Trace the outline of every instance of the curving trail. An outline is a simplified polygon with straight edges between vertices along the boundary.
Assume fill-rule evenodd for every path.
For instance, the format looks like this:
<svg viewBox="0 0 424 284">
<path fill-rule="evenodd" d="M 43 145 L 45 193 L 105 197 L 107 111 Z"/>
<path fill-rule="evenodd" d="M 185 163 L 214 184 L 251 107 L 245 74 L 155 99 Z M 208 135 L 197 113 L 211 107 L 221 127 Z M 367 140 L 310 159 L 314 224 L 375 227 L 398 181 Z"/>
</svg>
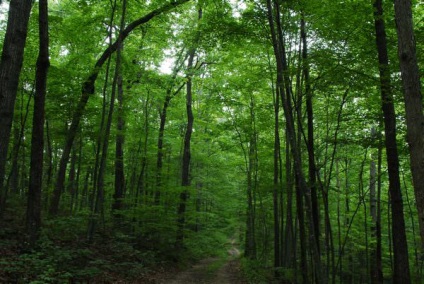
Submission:
<svg viewBox="0 0 424 284">
<path fill-rule="evenodd" d="M 209 258 L 201 261 L 190 268 L 166 279 L 161 280 L 160 284 L 215 284 L 213 283 L 222 284 L 240 284 L 247 283 L 242 280 L 239 269 L 239 264 L 237 260 L 229 260 L 216 270 L 211 270 L 211 268 L 220 263 L 220 258 Z"/>
<path fill-rule="evenodd" d="M 186 270 L 173 275 L 168 276 L 167 279 L 163 279 L 158 283 L 163 284 L 233 284 L 243 284 L 247 283 L 243 278 L 240 271 L 240 265 L 238 259 L 240 253 L 235 244 L 235 240 L 232 240 L 228 243 L 232 246 L 228 250 L 229 259 L 225 261 L 219 258 L 208 258 L 201 261 Z"/>
</svg>

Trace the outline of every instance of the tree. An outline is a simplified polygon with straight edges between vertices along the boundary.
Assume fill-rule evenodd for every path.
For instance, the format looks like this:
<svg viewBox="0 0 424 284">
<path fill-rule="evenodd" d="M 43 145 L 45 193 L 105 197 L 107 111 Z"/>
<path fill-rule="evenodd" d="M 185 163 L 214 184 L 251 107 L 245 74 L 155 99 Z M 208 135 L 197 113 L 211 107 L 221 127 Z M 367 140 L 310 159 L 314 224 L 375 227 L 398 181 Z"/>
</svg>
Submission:
<svg viewBox="0 0 424 284">
<path fill-rule="evenodd" d="M 79 125 L 82 116 L 87 103 L 91 95 L 94 93 L 95 83 L 101 68 L 106 61 L 117 49 L 118 45 L 118 41 L 116 41 L 105 50 L 97 61 L 92 72 L 83 85 L 82 89 L 82 93 L 79 101 L 73 116 L 71 124 L 68 129 L 62 156 L 61 155 L 55 188 L 50 207 L 49 212 L 52 215 L 57 215 L 59 208 L 60 197 L 63 191 L 68 160 Z M 166 4 L 129 24 L 122 32 L 122 37 L 120 40 L 123 42 L 134 29 L 148 22 L 155 17 L 167 12 L 172 9 L 189 1 L 190 0 L 182 0 Z"/>
<path fill-rule="evenodd" d="M 409 147 L 410 159 L 416 202 L 421 239 L 421 246 L 424 251 L 424 120 L 420 76 L 417 59 L 415 38 L 413 28 L 412 9 L 410 0 L 394 0 L 396 26 L 398 38 L 398 55 L 400 66 L 406 112 L 407 140 Z"/>
<path fill-rule="evenodd" d="M 125 179 L 124 172 L 124 152 L 123 148 L 124 140 L 124 135 L 123 133 L 125 120 L 124 122 L 123 87 L 123 83 L 121 67 L 121 55 L 123 47 L 122 36 L 121 32 L 125 26 L 125 18 L 127 2 L 126 0 L 123 0 L 122 5 L 122 11 L 119 37 L 118 41 L 117 54 L 116 64 L 117 80 L 118 103 L 119 103 L 118 107 L 117 130 L 116 144 L 115 159 L 115 185 L 114 202 L 111 209 L 118 210 L 122 210 L 122 200 L 124 196 Z"/>
<path fill-rule="evenodd" d="M 178 227 L 176 239 L 176 247 L 180 250 L 183 246 L 185 221 L 186 205 L 189 195 L 188 188 L 191 184 L 190 170 L 191 154 L 191 138 L 193 130 L 194 117 L 192 107 L 193 100 L 192 81 L 195 69 L 194 60 L 196 54 L 197 46 L 200 36 L 200 32 L 196 31 L 195 39 L 190 48 L 188 54 L 186 92 L 186 102 L 187 122 L 185 130 L 183 152 L 182 160 L 181 183 L 183 189 L 180 195 L 180 201 L 178 209 Z M 202 8 L 198 8 L 198 25 L 202 17 Z"/>
<path fill-rule="evenodd" d="M 405 225 L 399 171 L 399 161 L 396 138 L 396 118 L 391 85 L 385 26 L 383 15 L 382 0 L 376 0 L 373 5 L 374 9 L 374 15 L 376 38 L 376 42 L 378 54 L 378 63 L 380 75 L 380 86 L 382 109 L 384 116 L 385 142 L 389 179 L 389 189 L 392 214 L 392 231 L 396 232 L 393 236 L 394 262 L 394 274 L 393 278 L 395 283 L 410 283 L 409 261 L 408 256 L 408 249 L 405 229 Z M 381 275 L 379 275 L 376 281 L 381 281 Z"/>
<path fill-rule="evenodd" d="M 23 61 L 24 48 L 26 43 L 28 23 L 33 0 L 11 0 L 9 6 L 8 22 L 3 47 L 0 64 L 0 208 L 0 215 L 4 210 L 6 195 L 4 187 L 6 164 L 14 111 L 16 97 L 20 73 Z"/>
<path fill-rule="evenodd" d="M 50 63 L 49 60 L 49 46 L 48 23 L 48 5 L 47 0 L 40 0 L 39 5 L 39 53 L 37 61 L 36 78 L 36 91 L 34 99 L 33 125 L 31 147 L 31 154 L 30 175 L 28 195 L 27 216 L 27 228 L 29 236 L 29 242 L 32 247 L 37 240 L 41 226 L 41 199 L 43 172 L 44 133 L 45 111 L 45 100 L 47 88 L 47 76 Z"/>
<path fill-rule="evenodd" d="M 305 223 L 303 210 L 303 204 L 307 209 L 306 219 L 308 217 L 310 238 L 314 241 L 311 242 L 311 251 L 315 264 L 315 276 L 318 283 L 322 283 L 323 279 L 321 268 L 321 262 L 315 235 L 316 233 L 313 218 L 310 189 L 307 184 L 302 168 L 300 147 L 297 143 L 292 100 L 292 91 L 288 74 L 288 66 L 282 27 L 280 11 L 280 4 L 275 1 L 273 3 L 269 0 L 267 3 L 267 10 L 273 48 L 277 66 L 277 77 L 276 86 L 277 94 L 281 99 L 286 124 L 287 136 L 294 165 L 294 173 L 296 181 L 296 187 L 297 191 L 296 196 L 297 211 L 299 222 L 301 249 L 301 267 L 304 284 L 310 281 L 307 271 L 306 250 L 306 240 Z"/>
</svg>

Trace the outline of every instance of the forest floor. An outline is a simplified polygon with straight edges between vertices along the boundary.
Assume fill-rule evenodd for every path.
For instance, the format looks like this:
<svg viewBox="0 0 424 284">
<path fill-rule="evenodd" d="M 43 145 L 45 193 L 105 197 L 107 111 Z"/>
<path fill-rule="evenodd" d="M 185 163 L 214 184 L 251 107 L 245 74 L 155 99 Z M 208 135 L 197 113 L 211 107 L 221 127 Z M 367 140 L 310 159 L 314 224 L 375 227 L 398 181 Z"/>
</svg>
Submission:
<svg viewBox="0 0 424 284">
<path fill-rule="evenodd" d="M 165 275 L 164 279 L 160 279 L 155 283 L 162 284 L 215 284 L 213 283 L 222 284 L 241 284 L 248 283 L 243 278 L 241 274 L 240 265 L 239 261 L 236 259 L 232 259 L 224 261 L 218 258 L 207 258 L 193 265 L 186 270 L 178 272 L 172 275 Z"/>
<path fill-rule="evenodd" d="M 243 276 L 242 273 L 239 259 L 240 253 L 235 244 L 235 240 L 233 239 L 228 243 L 232 246 L 227 250 L 228 258 L 210 257 L 202 260 L 192 265 L 188 268 L 184 270 L 174 270 L 162 271 L 162 273 L 157 273 L 152 282 L 150 283 L 161 284 L 237 284 L 244 284 L 248 283 Z"/>
</svg>

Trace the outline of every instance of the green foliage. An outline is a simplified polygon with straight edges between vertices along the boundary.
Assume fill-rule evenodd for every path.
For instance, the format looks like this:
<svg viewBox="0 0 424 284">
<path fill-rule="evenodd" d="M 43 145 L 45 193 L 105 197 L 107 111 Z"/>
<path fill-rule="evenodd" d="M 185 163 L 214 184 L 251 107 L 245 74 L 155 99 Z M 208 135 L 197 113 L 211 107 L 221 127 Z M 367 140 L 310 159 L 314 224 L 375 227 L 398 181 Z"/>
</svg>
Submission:
<svg viewBox="0 0 424 284">
<path fill-rule="evenodd" d="M 259 261 L 250 260 L 246 259 L 242 259 L 241 262 L 241 266 L 243 275 L 247 280 L 250 283 L 270 283 L 274 277 L 273 274 L 272 270 L 267 267 L 263 267 L 265 266 Z"/>
</svg>

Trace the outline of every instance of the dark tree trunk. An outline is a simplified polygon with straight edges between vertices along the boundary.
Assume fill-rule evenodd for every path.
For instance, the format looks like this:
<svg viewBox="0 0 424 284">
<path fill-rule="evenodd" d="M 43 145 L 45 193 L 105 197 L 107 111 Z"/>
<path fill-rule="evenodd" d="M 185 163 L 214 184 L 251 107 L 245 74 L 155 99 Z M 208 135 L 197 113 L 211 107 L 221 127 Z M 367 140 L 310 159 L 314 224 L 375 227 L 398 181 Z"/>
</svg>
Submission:
<svg viewBox="0 0 424 284">
<path fill-rule="evenodd" d="M 186 103 L 187 123 L 184 141 L 184 145 L 182 163 L 182 179 L 181 183 L 183 190 L 180 194 L 180 201 L 177 214 L 178 214 L 178 226 L 176 238 L 176 247 L 179 249 L 183 248 L 186 206 L 188 198 L 188 191 L 187 187 L 191 186 L 190 173 L 191 147 L 191 137 L 193 129 L 194 118 L 192 110 L 192 80 L 194 68 L 194 59 L 196 52 L 196 47 L 192 47 L 189 52 L 187 67 L 186 97 Z M 198 21 L 200 22 L 202 15 L 202 9 L 199 7 L 198 14 Z M 197 32 L 196 41 L 192 44 L 197 46 L 200 35 L 200 32 Z"/>
<path fill-rule="evenodd" d="M 9 143 L 14 113 L 14 108 L 16 99 L 20 73 L 23 61 L 24 48 L 26 43 L 28 23 L 33 0 L 11 0 L 9 6 L 9 10 L 7 27 L 3 45 L 0 66 L 0 201 L 0 205 L 5 206 L 4 197 L 4 181 Z M 4 208 L 0 208 L 0 212 L 4 212 Z"/>
<path fill-rule="evenodd" d="M 45 98 L 47 86 L 47 75 L 50 63 L 49 60 L 49 47 L 48 24 L 48 0 L 39 0 L 39 53 L 36 66 L 36 93 L 34 99 L 33 128 L 32 129 L 31 154 L 30 169 L 30 177 L 27 208 L 27 218 L 26 222 L 30 245 L 34 246 L 38 238 L 41 225 L 41 199 L 43 168 L 43 160 L 44 142 Z"/>
<path fill-rule="evenodd" d="M 281 243 L 280 228 L 280 220 L 279 191 L 281 190 L 280 177 L 280 148 L 279 121 L 280 99 L 279 95 L 273 94 L 274 98 L 274 156 L 273 165 L 274 169 L 273 184 L 273 206 L 274 228 L 274 267 L 278 269 L 281 265 L 281 251 L 280 247 Z M 278 277 L 278 270 L 276 270 L 276 277 Z"/>
<path fill-rule="evenodd" d="M 108 92 L 112 57 L 110 55 L 107 60 L 105 73 L 104 78 L 105 76 L 102 92 L 102 109 L 100 125 L 99 130 L 97 137 L 95 149 L 95 159 L 92 180 L 92 184 L 93 184 L 89 199 L 89 206 L 91 211 L 95 210 L 94 209 L 94 201 L 97 195 L 98 177 L 99 171 L 99 167 L 105 132 L 105 124 L 107 112 L 107 107 L 108 103 L 107 96 Z M 108 25 L 108 35 L 109 43 L 111 46 L 113 39 L 113 29 L 116 10 L 117 5 L 115 0 L 110 2 L 111 8 L 110 19 Z"/>
<path fill-rule="evenodd" d="M 91 94 L 94 94 L 96 81 L 99 73 L 103 65 L 108 59 L 117 49 L 118 45 L 118 41 L 116 41 L 106 49 L 96 63 L 93 70 L 85 82 L 83 83 L 82 92 L 80 99 L 74 113 L 71 124 L 68 130 L 62 155 L 60 160 L 56 183 L 49 211 L 50 215 L 57 215 L 59 209 L 60 197 L 63 191 L 67 165 L 72 146 L 79 126 L 80 121 Z M 189 1 L 190 0 L 180 0 L 168 3 L 129 24 L 122 32 L 122 36 L 121 41 L 124 41 L 134 29 L 148 22 L 155 17 L 167 12 L 172 9 Z"/>
<path fill-rule="evenodd" d="M 295 240 L 295 236 L 293 222 L 293 183 L 292 164 L 292 160 L 290 154 L 290 146 L 286 138 L 285 146 L 286 150 L 285 156 L 286 156 L 285 162 L 286 184 L 287 197 L 286 216 L 286 224 L 284 237 L 285 241 L 283 249 L 283 254 L 282 263 L 285 268 L 295 268 L 295 257 L 294 257 L 296 249 Z"/>
<path fill-rule="evenodd" d="M 75 147 L 72 152 L 72 154 L 70 164 L 70 168 L 68 178 L 67 190 L 69 193 L 71 198 L 70 202 L 70 206 L 69 209 L 72 215 L 74 205 L 77 201 L 75 200 L 76 196 L 76 169 L 77 155 Z"/>
<path fill-rule="evenodd" d="M 167 110 L 169 106 L 170 102 L 173 97 L 179 93 L 186 83 L 183 83 L 172 95 L 172 90 L 175 84 L 175 80 L 179 71 L 180 71 L 187 56 L 183 56 L 184 51 L 182 51 L 177 62 L 175 67 L 173 71 L 172 80 L 171 84 L 166 91 L 166 94 L 162 109 L 160 112 L 160 123 L 158 135 L 157 148 L 158 146 L 156 169 L 156 187 L 154 199 L 154 204 L 159 206 L 162 184 L 162 178 L 163 158 L 164 154 L 163 143 L 165 130 L 165 126 L 167 117 Z"/>
<path fill-rule="evenodd" d="M 255 171 L 257 171 L 256 160 L 256 149 L 257 145 L 256 140 L 257 132 L 256 134 L 255 119 L 255 110 L 254 112 L 255 105 L 252 97 L 251 96 L 250 107 L 250 127 L 248 152 L 247 163 L 247 192 L 246 233 L 245 253 L 245 257 L 254 261 L 257 257 L 257 250 L 255 232 L 256 224 L 255 207 L 254 194 L 255 196 L 256 184 L 254 174 Z"/>
<path fill-rule="evenodd" d="M 395 283 L 411 283 L 409 267 L 408 250 L 405 227 L 403 207 L 401 190 L 399 172 L 399 161 L 396 138 L 396 119 L 391 88 L 389 64 L 387 49 L 387 45 L 385 28 L 383 16 L 382 1 L 376 0 L 374 3 L 374 12 L 376 39 L 380 77 L 380 87 L 382 104 L 382 108 L 384 116 L 385 138 L 385 145 L 386 149 L 389 179 L 389 186 L 390 200 L 392 212 L 392 222 L 393 240 L 394 264 L 394 272 L 393 279 Z M 419 105 L 423 104 L 420 100 Z"/>
<path fill-rule="evenodd" d="M 118 104 L 117 132 L 116 140 L 115 163 L 115 192 L 113 196 L 114 200 L 112 206 L 115 216 L 119 217 L 118 211 L 122 209 L 122 201 L 124 197 L 125 176 L 124 173 L 124 152 L 123 148 L 124 140 L 124 123 L 125 125 L 123 110 L 123 88 L 122 84 L 121 63 L 121 55 L 123 47 L 122 39 L 118 40 L 117 56 L 116 65 L 118 76 L 117 80 Z M 127 0 L 123 0 L 122 5 L 122 13 L 120 27 L 121 32 L 124 29 L 125 21 Z M 119 38 L 122 37 L 120 32 Z"/>
<path fill-rule="evenodd" d="M 267 4 L 269 25 L 271 30 L 271 34 L 274 52 L 277 63 L 277 93 L 281 98 L 284 114 L 286 120 L 287 138 L 290 144 L 291 154 L 293 158 L 294 166 L 294 171 L 296 183 L 296 189 L 299 191 L 300 197 L 305 199 L 304 205 L 306 210 L 309 226 L 309 230 L 310 238 L 314 240 L 311 244 L 310 251 L 315 265 L 314 270 L 317 282 L 322 283 L 323 279 L 320 256 L 315 241 L 315 233 L 312 216 L 312 212 L 310 194 L 310 190 L 308 186 L 302 169 L 300 148 L 296 140 L 296 133 L 294 123 L 294 112 L 291 98 L 292 94 L 291 88 L 284 41 L 282 32 L 279 3 L 274 2 L 272 6 L 271 0 L 267 0 Z M 298 208 L 303 205 L 303 200 L 297 200 L 298 209 L 298 216 L 303 215 L 304 208 Z M 302 267 L 303 278 L 306 283 L 309 281 L 308 276 L 306 271 L 307 267 Z M 304 259 L 302 262 L 307 263 Z"/>
<path fill-rule="evenodd" d="M 421 239 L 421 249 L 424 254 L 424 126 L 423 105 L 420 78 L 420 72 L 417 61 L 415 40 L 413 28 L 413 24 L 411 4 L 411 0 L 395 0 L 394 3 L 396 24 L 398 39 L 398 57 L 399 57 L 405 104 L 407 131 L 407 141 L 409 145 L 410 162 L 416 201 L 418 212 L 418 216 Z"/>
<path fill-rule="evenodd" d="M 382 242 L 381 219 L 381 190 L 382 184 L 381 180 L 382 166 L 382 155 L 383 145 L 382 136 L 383 135 L 379 134 L 378 158 L 377 177 L 377 197 L 376 230 L 376 240 L 377 238 L 376 247 L 376 261 L 375 265 L 376 269 L 376 280 L 380 282 L 377 283 L 382 283 L 383 281 L 382 252 Z M 380 121 L 380 126 L 382 124 Z"/>
<path fill-rule="evenodd" d="M 301 24 L 301 36 L 303 49 L 302 50 L 303 72 L 305 83 L 306 106 L 307 118 L 307 138 L 308 160 L 308 166 L 309 184 L 311 193 L 311 197 L 312 215 L 315 234 L 315 239 L 318 251 L 320 254 L 319 235 L 320 237 L 319 218 L 319 213 L 317 191 L 317 181 L 316 176 L 317 172 L 317 168 L 315 163 L 314 128 L 313 122 L 314 118 L 312 99 L 313 94 L 311 88 L 309 72 L 308 54 L 307 37 L 305 27 L 304 15 L 302 15 Z"/>
<path fill-rule="evenodd" d="M 92 217 L 90 220 L 88 231 L 88 238 L 91 243 L 93 241 L 94 235 L 99 217 L 103 218 L 104 212 L 104 183 L 107 157 L 109 149 L 109 140 L 115 106 L 115 100 L 118 89 L 117 87 L 120 79 L 121 73 L 121 57 L 122 45 L 125 38 L 124 34 L 125 30 L 119 32 L 118 38 L 116 42 L 117 47 L 116 48 L 117 52 L 114 75 L 113 78 L 111 95 L 109 109 L 105 127 L 104 138 L 99 165 L 97 180 L 97 190 L 96 199 L 94 203 L 94 208 Z M 116 190 L 114 196 L 115 202 L 113 206 L 116 206 Z M 123 13 L 125 13 L 126 6 L 124 3 L 123 9 Z M 113 209 L 118 209 L 120 208 L 113 207 Z"/>
</svg>

